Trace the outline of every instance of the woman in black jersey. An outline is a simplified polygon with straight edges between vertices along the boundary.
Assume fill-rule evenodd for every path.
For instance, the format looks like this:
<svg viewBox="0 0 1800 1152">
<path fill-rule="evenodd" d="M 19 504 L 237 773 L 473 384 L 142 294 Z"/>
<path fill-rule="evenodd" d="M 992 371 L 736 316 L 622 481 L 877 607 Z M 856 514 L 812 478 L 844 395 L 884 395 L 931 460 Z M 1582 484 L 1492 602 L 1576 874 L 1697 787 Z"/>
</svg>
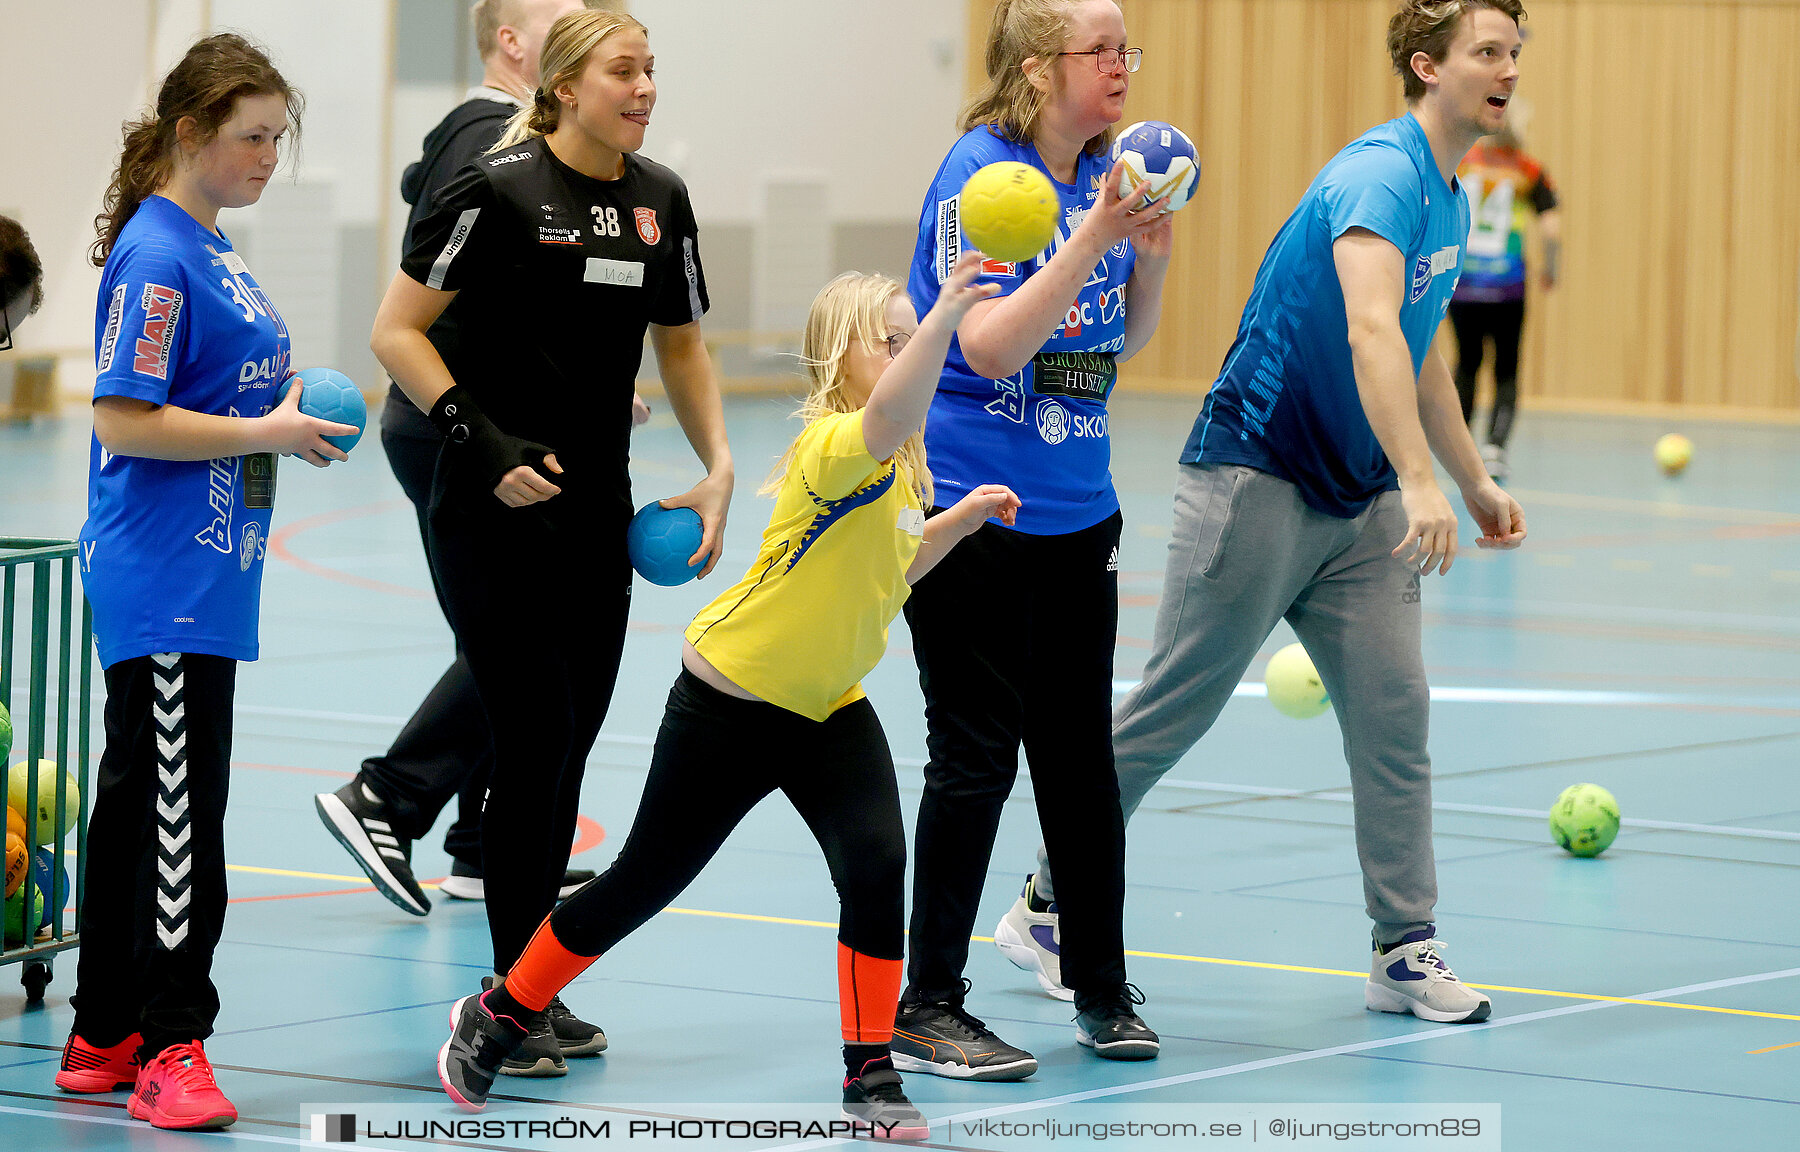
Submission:
<svg viewBox="0 0 1800 1152">
<path fill-rule="evenodd" d="M 708 475 L 664 506 L 692 506 L 703 518 L 702 575 L 718 560 L 733 477 L 718 391 L 699 325 L 707 298 L 687 189 L 674 173 L 637 155 L 656 98 L 652 58 L 643 24 L 619 12 L 586 9 L 556 20 L 545 41 L 535 99 L 515 116 L 498 147 L 445 186 L 431 215 L 417 224 L 375 321 L 371 347 L 396 382 L 447 436 L 432 485 L 431 559 L 494 732 L 496 761 L 482 824 L 482 853 L 496 973 L 507 972 L 554 901 L 574 832 L 584 764 L 610 701 L 622 650 L 631 582 L 624 532 L 632 510 L 627 462 L 634 382 L 648 330 L 672 408 Z M 566 1070 L 555 1034 L 569 1031 L 550 1020 L 532 1036 L 507 1072 L 558 1076 Z M 463 336 L 440 354 L 425 332 L 453 298 L 462 297 Z"/>
</svg>

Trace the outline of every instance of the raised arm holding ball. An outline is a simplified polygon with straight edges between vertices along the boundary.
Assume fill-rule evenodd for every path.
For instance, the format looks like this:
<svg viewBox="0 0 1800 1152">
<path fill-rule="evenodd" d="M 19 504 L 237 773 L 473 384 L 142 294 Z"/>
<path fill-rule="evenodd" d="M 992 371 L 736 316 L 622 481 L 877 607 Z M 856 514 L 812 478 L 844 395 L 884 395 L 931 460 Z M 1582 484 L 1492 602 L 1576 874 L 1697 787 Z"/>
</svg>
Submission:
<svg viewBox="0 0 1800 1152">
<path fill-rule="evenodd" d="M 895 1027 L 895 1066 L 962 1079 L 1018 1080 L 1037 1070 L 1032 1054 L 1004 1042 L 964 1008 L 967 951 L 1001 811 L 1014 782 L 1021 744 L 1028 755 L 1042 830 L 1068 877 L 1061 909 L 1083 932 L 1064 968 L 1077 999 L 1076 1040 L 1108 1058 L 1155 1057 L 1160 1042 L 1133 1010 L 1141 998 L 1126 982 L 1122 935 L 1124 840 L 1111 754 L 1110 723 L 1121 517 L 1110 475 L 1107 404 L 1119 363 L 1143 348 L 1156 328 L 1173 239 L 1166 200 L 1145 205 L 1146 186 L 1124 187 L 1107 150 L 1143 51 L 1128 44 L 1123 15 L 1113 0 L 999 0 L 986 47 L 987 84 L 963 115 L 964 132 L 939 169 L 924 203 L 908 290 L 920 311 L 931 306 L 969 240 L 993 231 L 983 211 L 1014 203 L 1009 195 L 985 199 L 964 183 L 987 166 L 1005 162 L 1034 169 L 1054 192 L 1043 249 L 982 262 L 981 275 L 999 294 L 972 307 L 957 328 L 925 428 L 939 508 L 951 506 L 985 480 L 1006 482 L 1023 502 L 1013 525 L 988 520 L 917 585 L 906 609 L 926 702 L 929 758 L 917 829 L 907 985 Z"/>
<path fill-rule="evenodd" d="M 1168 567 L 1143 681 L 1123 699 L 1114 717 L 1113 750 L 1126 815 L 1211 727 L 1274 626 L 1285 620 L 1306 646 L 1344 734 L 1364 895 L 1373 944 L 1365 1007 L 1448 1024 L 1486 1020 L 1492 1003 L 1450 971 L 1436 936 L 1428 688 L 1421 652 L 1423 577 L 1448 570 L 1457 553 L 1458 518 L 1436 477 L 1433 456 L 1450 472 L 1484 548 L 1515 549 L 1527 534 L 1521 507 L 1490 478 L 1466 426 L 1451 375 L 1431 344 L 1460 276 L 1470 208 L 1454 170 L 1477 139 L 1500 128 L 1517 78 L 1522 8 L 1518 0 L 1400 0 L 1389 24 L 1388 49 L 1404 85 L 1408 113 L 1364 133 L 1324 166 L 1271 244 L 1257 275 L 1238 334 L 1181 454 Z M 996 933 L 1011 958 L 1034 971 L 1047 989 L 1069 984 L 1078 938 L 1063 895 L 1073 877 L 1047 840 L 1037 873 Z"/>
</svg>

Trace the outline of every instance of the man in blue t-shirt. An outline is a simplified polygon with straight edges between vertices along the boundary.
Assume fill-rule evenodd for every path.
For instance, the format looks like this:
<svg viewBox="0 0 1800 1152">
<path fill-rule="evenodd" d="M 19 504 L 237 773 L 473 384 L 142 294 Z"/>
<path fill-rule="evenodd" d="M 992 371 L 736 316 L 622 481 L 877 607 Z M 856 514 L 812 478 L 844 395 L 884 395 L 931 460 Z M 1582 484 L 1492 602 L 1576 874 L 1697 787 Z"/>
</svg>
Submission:
<svg viewBox="0 0 1800 1152">
<path fill-rule="evenodd" d="M 1481 533 L 1480 547 L 1517 548 L 1526 534 L 1521 507 L 1490 479 L 1464 423 L 1452 377 L 1430 345 L 1457 282 L 1470 209 L 1453 172 L 1474 141 L 1499 129 L 1518 74 L 1520 0 L 1465 0 L 1449 5 L 1403 0 L 1389 27 L 1388 49 L 1405 83 L 1409 112 L 1353 141 L 1320 172 L 1268 250 L 1221 373 L 1183 450 L 1165 591 L 1143 680 L 1114 713 L 1114 748 L 1123 807 L 1128 818 L 1153 784 L 1208 730 L 1277 621 L 1287 619 L 1312 656 L 1343 727 L 1355 801 L 1356 836 L 1375 948 L 1366 1006 L 1442 1022 L 1484 1021 L 1492 1008 L 1487 998 L 1460 983 L 1439 956 L 1432 915 L 1436 899 L 1427 732 L 1428 696 L 1420 643 L 1422 575 L 1447 571 L 1457 551 L 1457 515 L 1436 481 L 1432 455 L 1447 467 Z M 1030 930 L 1054 922 L 1052 880 L 1041 854 L 1039 874 L 1011 913 L 1013 936 L 1033 941 L 1042 976 L 1060 962 L 1056 933 Z"/>
</svg>

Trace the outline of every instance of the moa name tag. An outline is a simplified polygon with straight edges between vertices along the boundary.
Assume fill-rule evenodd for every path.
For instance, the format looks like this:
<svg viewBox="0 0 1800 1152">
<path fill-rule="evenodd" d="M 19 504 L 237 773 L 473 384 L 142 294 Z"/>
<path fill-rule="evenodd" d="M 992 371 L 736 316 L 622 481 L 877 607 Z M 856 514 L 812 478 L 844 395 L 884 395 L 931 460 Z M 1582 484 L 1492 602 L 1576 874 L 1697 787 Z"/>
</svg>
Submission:
<svg viewBox="0 0 1800 1152">
<path fill-rule="evenodd" d="M 640 261 L 626 261 L 588 257 L 583 278 L 586 282 L 626 287 L 643 287 L 645 279 L 645 264 Z"/>
</svg>

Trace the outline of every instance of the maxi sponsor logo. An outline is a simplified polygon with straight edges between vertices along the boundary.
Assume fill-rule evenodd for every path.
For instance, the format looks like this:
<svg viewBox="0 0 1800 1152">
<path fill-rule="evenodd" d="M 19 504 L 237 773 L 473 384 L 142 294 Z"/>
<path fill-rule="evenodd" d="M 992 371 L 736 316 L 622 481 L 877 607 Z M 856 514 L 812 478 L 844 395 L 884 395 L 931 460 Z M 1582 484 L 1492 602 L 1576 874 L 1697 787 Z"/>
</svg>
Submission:
<svg viewBox="0 0 1800 1152">
<path fill-rule="evenodd" d="M 166 380 L 170 352 L 184 296 L 178 290 L 152 283 L 145 283 L 140 302 L 145 314 L 141 334 L 135 341 L 133 371 Z"/>
</svg>

